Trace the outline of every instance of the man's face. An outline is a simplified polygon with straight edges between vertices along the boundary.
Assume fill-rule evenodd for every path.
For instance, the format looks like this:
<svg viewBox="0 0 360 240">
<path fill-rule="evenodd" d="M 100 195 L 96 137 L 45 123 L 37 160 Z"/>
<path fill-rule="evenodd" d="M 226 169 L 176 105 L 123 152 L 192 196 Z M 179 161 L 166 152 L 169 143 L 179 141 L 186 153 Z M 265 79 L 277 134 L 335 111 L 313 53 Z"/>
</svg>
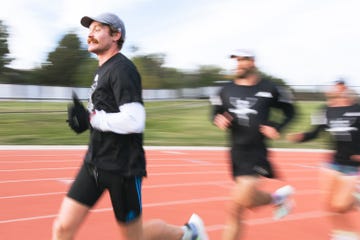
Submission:
<svg viewBox="0 0 360 240">
<path fill-rule="evenodd" d="M 255 66 L 254 64 L 254 60 L 253 58 L 243 57 L 236 57 L 237 62 L 236 77 L 239 78 L 244 78 L 249 74 L 253 72 Z"/>
<path fill-rule="evenodd" d="M 87 43 L 88 43 L 88 51 L 94 53 L 98 55 L 107 51 L 116 43 L 119 38 L 120 34 L 116 34 L 112 35 L 111 36 L 109 26 L 102 24 L 98 22 L 94 21 L 89 27 L 89 31 Z"/>
<path fill-rule="evenodd" d="M 345 84 L 341 83 L 337 83 L 336 82 L 335 87 L 338 91 L 345 91 L 347 87 L 346 86 Z"/>
</svg>

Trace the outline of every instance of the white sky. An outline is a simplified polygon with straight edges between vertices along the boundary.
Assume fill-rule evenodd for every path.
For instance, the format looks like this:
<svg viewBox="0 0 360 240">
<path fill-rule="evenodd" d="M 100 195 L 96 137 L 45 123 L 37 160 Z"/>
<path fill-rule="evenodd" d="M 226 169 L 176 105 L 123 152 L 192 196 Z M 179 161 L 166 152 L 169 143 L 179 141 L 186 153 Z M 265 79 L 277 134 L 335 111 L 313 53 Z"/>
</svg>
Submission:
<svg viewBox="0 0 360 240">
<path fill-rule="evenodd" d="M 360 1 L 356 0 L 213 0 L 96 0 L 12 0 L 1 4 L 0 18 L 8 28 L 10 36 L 9 45 L 11 56 L 16 59 L 11 66 L 15 68 L 26 69 L 38 66 L 46 60 L 47 54 L 55 48 L 64 34 L 74 30 L 84 41 L 88 31 L 80 25 L 80 18 L 85 15 L 96 15 L 105 11 L 118 14 L 125 23 L 128 32 L 123 53 L 131 57 L 129 46 L 135 45 L 140 48 L 140 53 L 166 53 L 166 65 L 184 70 L 196 68 L 201 65 L 215 65 L 230 71 L 235 65 L 228 57 L 233 49 L 242 48 L 249 48 L 256 52 L 258 67 L 265 72 L 284 79 L 289 85 L 327 85 L 340 76 L 346 77 L 349 85 L 360 86 L 360 69 L 359 65 L 360 49 Z"/>
</svg>

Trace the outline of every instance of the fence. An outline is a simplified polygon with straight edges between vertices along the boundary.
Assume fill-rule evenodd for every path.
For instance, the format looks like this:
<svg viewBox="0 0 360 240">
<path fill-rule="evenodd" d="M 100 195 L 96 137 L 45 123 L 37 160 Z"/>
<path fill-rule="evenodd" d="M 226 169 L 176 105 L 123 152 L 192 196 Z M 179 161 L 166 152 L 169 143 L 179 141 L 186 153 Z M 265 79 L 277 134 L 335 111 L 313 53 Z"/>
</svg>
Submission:
<svg viewBox="0 0 360 240">
<path fill-rule="evenodd" d="M 80 99 L 88 99 L 89 88 L 58 87 L 30 85 L 2 84 L 0 84 L 0 98 L 5 100 L 10 99 L 20 100 L 24 99 L 29 100 L 52 100 L 56 101 L 63 100 L 67 100 L 71 99 L 72 91 L 76 92 Z M 144 100 L 163 100 L 168 99 L 191 98 L 206 98 L 214 94 L 218 89 L 218 87 L 203 87 L 199 88 L 167 89 L 155 89 L 153 90 L 149 89 L 143 90 L 143 96 Z"/>
<path fill-rule="evenodd" d="M 70 100 L 72 95 L 72 91 L 76 92 L 80 99 L 88 99 L 89 88 L 59 87 L 31 85 L 3 84 L 0 84 L 0 99 L 31 100 L 43 100 L 52 101 Z M 220 87 L 213 87 L 188 88 L 176 89 L 147 89 L 143 90 L 143 96 L 144 100 L 158 100 L 181 99 L 195 99 L 208 98 L 216 93 Z M 312 86 L 293 86 L 293 88 L 297 89 L 296 94 L 296 99 L 301 100 L 322 100 L 322 92 L 330 86 L 320 85 Z M 359 93 L 359 87 L 351 86 Z"/>
</svg>

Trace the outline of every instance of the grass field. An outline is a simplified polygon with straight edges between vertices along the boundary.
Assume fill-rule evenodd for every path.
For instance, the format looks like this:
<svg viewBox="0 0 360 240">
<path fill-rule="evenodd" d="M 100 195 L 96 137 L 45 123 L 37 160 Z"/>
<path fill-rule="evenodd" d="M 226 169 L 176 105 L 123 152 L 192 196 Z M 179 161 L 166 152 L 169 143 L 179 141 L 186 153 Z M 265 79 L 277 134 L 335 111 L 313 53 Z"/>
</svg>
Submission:
<svg viewBox="0 0 360 240">
<path fill-rule="evenodd" d="M 147 119 L 145 135 L 145 145 L 160 146 L 164 145 L 179 146 L 227 146 L 225 133 L 212 125 L 210 121 L 210 106 L 207 100 L 180 100 L 178 101 L 153 101 L 145 103 L 147 114 Z M 67 106 L 67 102 L 48 102 L 0 101 L 0 145 L 7 145 L 11 144 L 20 145 L 83 145 L 88 143 L 88 131 L 78 136 L 70 130 L 66 122 L 67 114 L 66 110 Z M 310 114 L 317 109 L 323 102 L 297 102 L 297 117 L 288 127 L 284 132 L 294 132 L 307 130 L 310 126 Z M 268 144 L 273 147 L 312 148 L 328 148 L 326 134 L 320 138 L 312 142 L 300 144 L 290 144 L 283 138 L 274 142 L 272 141 Z"/>
</svg>

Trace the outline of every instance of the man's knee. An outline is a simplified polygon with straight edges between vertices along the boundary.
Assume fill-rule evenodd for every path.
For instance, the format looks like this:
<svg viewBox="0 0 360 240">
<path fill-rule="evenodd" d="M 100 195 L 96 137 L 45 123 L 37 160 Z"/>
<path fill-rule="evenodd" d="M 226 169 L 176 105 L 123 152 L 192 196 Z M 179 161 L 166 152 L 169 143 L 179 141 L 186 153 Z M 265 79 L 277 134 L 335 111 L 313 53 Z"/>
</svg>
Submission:
<svg viewBox="0 0 360 240">
<path fill-rule="evenodd" d="M 144 223 L 143 227 L 145 232 L 150 231 L 156 229 L 158 231 L 163 231 L 161 230 L 166 229 L 166 224 L 167 226 L 166 222 L 160 219 L 153 219 L 151 220 L 150 220 Z"/>
<path fill-rule="evenodd" d="M 256 188 L 256 181 L 258 181 L 254 178 L 248 177 L 241 177 L 243 178 L 239 178 L 233 190 L 232 197 L 232 201 L 236 204 L 232 207 L 236 207 L 240 210 L 244 208 L 251 208 L 253 205 L 254 197 L 256 193 L 257 189 Z"/>
<path fill-rule="evenodd" d="M 53 234 L 52 232 L 53 238 L 53 240 L 69 240 L 73 239 L 74 234 L 75 230 L 72 226 L 62 223 L 57 219 L 56 219 L 53 224 L 53 229 L 52 227 Z"/>
<path fill-rule="evenodd" d="M 335 213 L 345 213 L 350 210 L 352 209 L 352 204 L 350 204 L 343 202 L 334 202 L 336 201 L 332 202 L 328 205 L 328 210 Z"/>
</svg>

